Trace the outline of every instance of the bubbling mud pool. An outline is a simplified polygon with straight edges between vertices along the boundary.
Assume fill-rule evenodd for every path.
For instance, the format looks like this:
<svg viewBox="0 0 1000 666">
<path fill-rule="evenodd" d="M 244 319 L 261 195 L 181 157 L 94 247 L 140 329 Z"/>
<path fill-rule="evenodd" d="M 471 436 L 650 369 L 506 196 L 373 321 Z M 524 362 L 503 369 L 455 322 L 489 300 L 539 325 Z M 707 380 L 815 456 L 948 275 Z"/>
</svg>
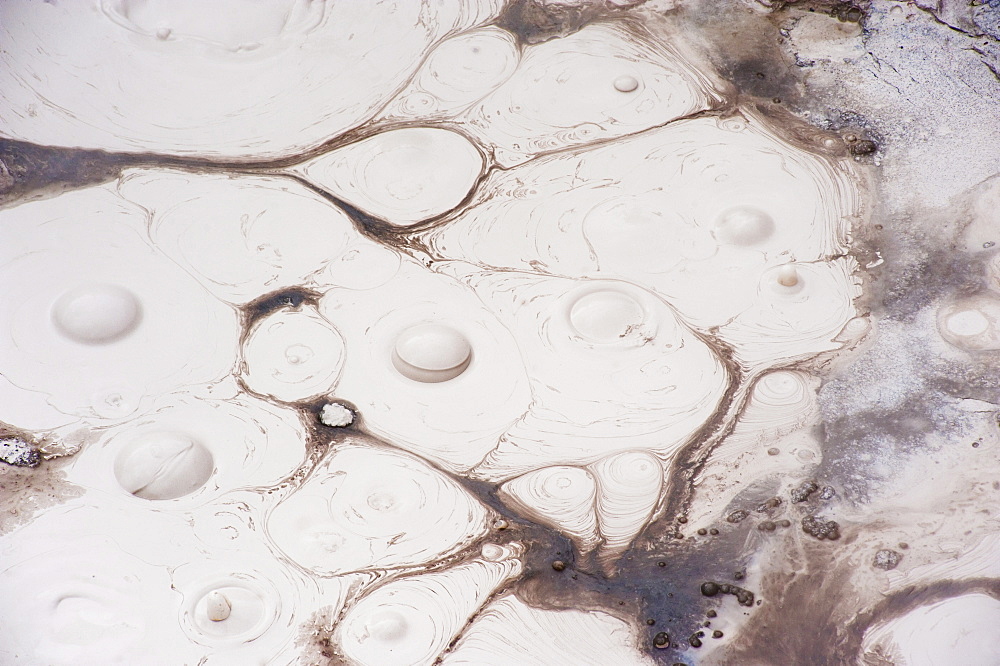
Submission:
<svg viewBox="0 0 1000 666">
<path fill-rule="evenodd" d="M 0 5 L 0 641 L 3 664 L 860 664 L 1000 664 L 1000 459 L 1000 211 L 999 10 L 994 3 L 652 0 L 638 3 L 455 0 L 371 5 L 295 0 L 256 3 L 116 0 L 40 4 L 17 0 Z"/>
</svg>

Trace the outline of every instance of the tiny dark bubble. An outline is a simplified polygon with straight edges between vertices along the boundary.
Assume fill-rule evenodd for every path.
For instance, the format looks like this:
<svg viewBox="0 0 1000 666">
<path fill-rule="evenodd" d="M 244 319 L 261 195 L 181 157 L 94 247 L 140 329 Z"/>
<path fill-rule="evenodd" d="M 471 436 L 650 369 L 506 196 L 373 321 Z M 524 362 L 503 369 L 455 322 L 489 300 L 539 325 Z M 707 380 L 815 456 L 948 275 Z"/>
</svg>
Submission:
<svg viewBox="0 0 1000 666">
<path fill-rule="evenodd" d="M 771 521 L 764 521 L 757 526 L 760 531 L 769 531 L 773 532 L 775 529 L 775 523 Z"/>
<path fill-rule="evenodd" d="M 714 630 L 712 634 L 713 638 L 714 638 L 718 639 L 723 637 L 724 635 L 722 631 L 718 630 Z"/>
<path fill-rule="evenodd" d="M 756 509 L 757 512 L 765 512 L 771 509 L 776 508 L 781 505 L 782 501 L 779 497 L 772 497 L 763 503 L 759 505 Z"/>
<path fill-rule="evenodd" d="M 909 548 L 909 547 L 908 543 L 904 542 L 900 542 L 898 545 L 899 548 L 904 550 Z"/>
<path fill-rule="evenodd" d="M 709 610 L 706 612 L 706 616 L 710 618 L 714 618 L 717 617 L 717 612 L 714 610 Z"/>
<path fill-rule="evenodd" d="M 565 563 L 560 560 L 556 560 L 551 563 L 552 568 L 556 571 L 563 571 L 566 567 Z"/>
<path fill-rule="evenodd" d="M 701 528 L 697 530 L 697 534 L 703 536 L 707 534 L 708 532 L 705 528 Z"/>
<path fill-rule="evenodd" d="M 702 584 L 701 587 L 701 592 L 704 596 L 711 597 L 717 595 L 720 591 L 720 587 L 718 584 L 709 581 Z"/>
<path fill-rule="evenodd" d="M 709 534 L 712 535 L 717 535 L 719 534 L 719 530 L 716 528 L 713 528 L 709 529 Z"/>
<path fill-rule="evenodd" d="M 619 601 L 618 604 L 620 606 L 624 606 L 625 604 L 625 602 L 623 601 Z"/>
<path fill-rule="evenodd" d="M 649 626 L 651 626 L 655 625 L 656 622 L 655 619 L 650 618 L 646 620 L 646 624 Z"/>
<path fill-rule="evenodd" d="M 706 628 L 711 626 L 711 621 L 707 620 L 702 623 L 703 628 L 704 627 L 706 627 Z"/>
<path fill-rule="evenodd" d="M 870 140 L 860 140 L 849 145 L 848 149 L 852 155 L 859 156 L 869 155 L 875 153 L 878 147 L 876 143 Z"/>
<path fill-rule="evenodd" d="M 979 448 L 979 447 L 981 444 L 981 442 L 977 441 L 972 443 L 972 447 L 975 448 Z"/>
<path fill-rule="evenodd" d="M 670 646 L 670 639 L 669 635 L 665 632 L 659 632 L 654 636 L 653 641 L 655 647 L 660 648 L 666 648 Z"/>
<path fill-rule="evenodd" d="M 685 524 L 689 521 L 688 520 L 686 517 L 682 516 L 677 519 L 677 521 L 678 523 Z"/>
<path fill-rule="evenodd" d="M 782 519 L 777 523 L 782 527 L 790 527 L 791 523 L 791 521 L 787 519 Z"/>
<path fill-rule="evenodd" d="M 734 579 L 737 580 L 743 580 L 745 577 L 745 572 L 743 571 L 738 571 L 734 573 Z"/>
<path fill-rule="evenodd" d="M 780 104 L 781 102 L 781 98 L 777 97 L 773 97 L 775 98 L 772 98 L 772 102 L 776 104 Z"/>
<path fill-rule="evenodd" d="M 664 561 L 660 561 L 656 563 L 658 567 L 664 567 L 666 566 L 666 562 Z"/>
<path fill-rule="evenodd" d="M 690 646 L 694 648 L 698 648 L 702 646 L 702 641 L 695 634 L 689 640 Z"/>
</svg>

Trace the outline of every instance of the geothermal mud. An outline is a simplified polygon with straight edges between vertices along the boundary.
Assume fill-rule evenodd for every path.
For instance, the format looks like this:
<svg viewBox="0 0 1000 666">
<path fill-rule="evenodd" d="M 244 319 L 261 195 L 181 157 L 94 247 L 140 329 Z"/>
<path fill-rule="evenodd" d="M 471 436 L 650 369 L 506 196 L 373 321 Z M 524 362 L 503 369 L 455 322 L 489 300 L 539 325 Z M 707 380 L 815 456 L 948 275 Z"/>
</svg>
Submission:
<svg viewBox="0 0 1000 666">
<path fill-rule="evenodd" d="M 1000 621 L 1000 379 L 1000 76 L 997 3 L 725 1 L 573 2 L 453 0 L 372 5 L 289 0 L 255 4 L 117 0 L 36 4 L 23 0 L 0 6 L 0 659 L 11 664 L 997 664 Z"/>
</svg>

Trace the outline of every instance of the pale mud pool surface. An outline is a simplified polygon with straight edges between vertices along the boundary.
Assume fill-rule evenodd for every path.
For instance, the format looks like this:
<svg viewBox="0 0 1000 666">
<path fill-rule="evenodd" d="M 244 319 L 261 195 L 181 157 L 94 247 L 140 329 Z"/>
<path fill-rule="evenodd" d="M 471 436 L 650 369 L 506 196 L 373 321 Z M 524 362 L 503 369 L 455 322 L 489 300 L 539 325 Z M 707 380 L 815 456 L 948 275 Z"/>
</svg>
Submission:
<svg viewBox="0 0 1000 666">
<path fill-rule="evenodd" d="M 0 664 L 747 664 L 1000 665 L 1000 3 L 935 1 L 457 0 L 369 4 L 326 1 L 9 0 L 0 6 Z"/>
</svg>

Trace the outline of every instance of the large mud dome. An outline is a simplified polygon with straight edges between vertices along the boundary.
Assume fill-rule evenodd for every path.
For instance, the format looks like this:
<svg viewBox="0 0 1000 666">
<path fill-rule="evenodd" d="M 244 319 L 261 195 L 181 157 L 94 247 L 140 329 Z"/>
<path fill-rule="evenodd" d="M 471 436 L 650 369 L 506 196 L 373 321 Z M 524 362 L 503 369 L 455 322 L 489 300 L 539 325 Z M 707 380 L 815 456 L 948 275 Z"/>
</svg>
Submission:
<svg viewBox="0 0 1000 666">
<path fill-rule="evenodd" d="M 995 2 L 863 2 L 458 0 L 385 4 L 275 0 L 261 3 L 115 0 L 48 3 L 14 0 L 0 4 L 0 576 L 0 660 L 5 664 L 860 664 L 1000 664 L 1000 123 L 1000 9 Z"/>
</svg>

